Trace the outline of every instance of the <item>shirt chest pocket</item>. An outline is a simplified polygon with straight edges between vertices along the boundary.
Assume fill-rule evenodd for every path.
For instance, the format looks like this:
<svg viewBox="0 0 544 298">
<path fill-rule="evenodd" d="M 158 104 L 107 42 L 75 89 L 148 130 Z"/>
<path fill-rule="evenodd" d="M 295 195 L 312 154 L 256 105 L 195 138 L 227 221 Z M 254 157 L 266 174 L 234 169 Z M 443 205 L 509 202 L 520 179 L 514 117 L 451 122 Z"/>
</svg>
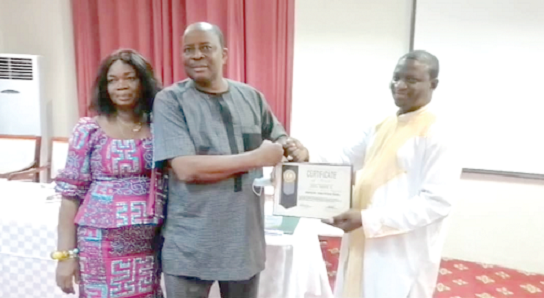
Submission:
<svg viewBox="0 0 544 298">
<path fill-rule="evenodd" d="M 241 128 L 242 138 L 243 140 L 244 152 L 251 151 L 256 149 L 259 148 L 262 143 L 262 134 L 261 127 L 257 125 L 242 125 Z"/>
</svg>

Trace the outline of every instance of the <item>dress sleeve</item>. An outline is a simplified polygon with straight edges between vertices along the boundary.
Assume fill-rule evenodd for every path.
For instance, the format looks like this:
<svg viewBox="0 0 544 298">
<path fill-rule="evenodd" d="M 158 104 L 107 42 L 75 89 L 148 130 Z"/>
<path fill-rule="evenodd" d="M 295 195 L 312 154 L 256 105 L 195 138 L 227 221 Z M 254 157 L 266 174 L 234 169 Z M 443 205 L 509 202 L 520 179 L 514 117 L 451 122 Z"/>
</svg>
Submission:
<svg viewBox="0 0 544 298">
<path fill-rule="evenodd" d="M 90 165 L 92 150 L 94 146 L 94 140 L 98 126 L 92 118 L 82 118 L 75 126 L 69 140 L 68 154 L 65 168 L 61 170 L 55 179 L 56 183 L 55 191 L 64 197 L 73 198 L 82 200 L 85 196 L 88 190 L 92 180 L 92 175 Z"/>
</svg>

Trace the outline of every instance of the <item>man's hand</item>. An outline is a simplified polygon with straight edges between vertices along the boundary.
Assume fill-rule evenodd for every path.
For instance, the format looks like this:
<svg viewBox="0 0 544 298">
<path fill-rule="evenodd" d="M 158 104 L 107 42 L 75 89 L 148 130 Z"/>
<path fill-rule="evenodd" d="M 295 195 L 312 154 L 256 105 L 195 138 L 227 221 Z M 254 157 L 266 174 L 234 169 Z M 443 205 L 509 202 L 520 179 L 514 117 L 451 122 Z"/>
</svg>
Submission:
<svg viewBox="0 0 544 298">
<path fill-rule="evenodd" d="M 265 140 L 258 149 L 255 150 L 258 160 L 259 164 L 264 167 L 274 166 L 281 162 L 283 157 L 283 150 L 282 145 Z"/>
<path fill-rule="evenodd" d="M 323 220 L 323 222 L 330 225 L 341 229 L 347 233 L 362 227 L 362 218 L 361 211 L 352 209 L 346 212 L 335 217 L 331 220 Z"/>
<path fill-rule="evenodd" d="M 298 140 L 294 138 L 289 138 L 285 143 L 284 148 L 287 150 L 288 156 L 292 158 L 292 161 L 297 162 L 305 162 L 309 161 L 309 152 L 307 148 L 303 146 L 301 142 Z"/>
</svg>

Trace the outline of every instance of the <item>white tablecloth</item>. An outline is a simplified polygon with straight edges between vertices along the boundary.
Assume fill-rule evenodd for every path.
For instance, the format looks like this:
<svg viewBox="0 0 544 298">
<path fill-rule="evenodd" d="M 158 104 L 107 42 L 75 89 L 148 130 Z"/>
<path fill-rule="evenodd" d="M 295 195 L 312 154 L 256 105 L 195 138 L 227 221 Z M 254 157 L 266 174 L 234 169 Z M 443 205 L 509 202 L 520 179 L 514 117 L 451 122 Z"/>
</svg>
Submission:
<svg viewBox="0 0 544 298">
<path fill-rule="evenodd" d="M 34 183 L 0 181 L 0 298 L 48 298 L 77 297 L 73 295 L 65 295 L 55 285 L 55 275 L 56 262 L 49 258 L 50 252 L 56 248 L 56 231 L 59 202 L 46 202 L 45 198 L 54 194 L 52 188 Z M 266 269 L 261 273 L 259 296 L 269 298 L 299 298 L 332 297 L 327 275 L 317 236 L 317 221 L 302 219 L 294 235 L 271 236 L 267 235 L 267 256 Z M 217 285 L 212 288 L 211 297 L 219 297 Z"/>
<path fill-rule="evenodd" d="M 55 286 L 55 273 L 56 263 L 48 257 L 50 252 L 56 248 L 56 231 L 59 202 L 45 203 L 45 198 L 55 193 L 52 188 L 44 188 L 39 184 L 35 183 L 13 182 L 0 181 L 0 297 L 4 298 L 35 297 L 53 298 L 60 297 L 76 297 L 72 295 L 65 295 Z"/>
</svg>

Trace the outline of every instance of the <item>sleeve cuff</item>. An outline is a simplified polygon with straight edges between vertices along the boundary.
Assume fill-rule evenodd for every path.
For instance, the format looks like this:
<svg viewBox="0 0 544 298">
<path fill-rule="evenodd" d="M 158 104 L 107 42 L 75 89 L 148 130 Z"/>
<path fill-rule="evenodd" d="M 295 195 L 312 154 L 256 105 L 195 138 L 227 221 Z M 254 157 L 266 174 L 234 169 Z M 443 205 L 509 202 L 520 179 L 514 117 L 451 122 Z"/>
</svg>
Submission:
<svg viewBox="0 0 544 298">
<path fill-rule="evenodd" d="M 70 182 L 58 181 L 56 183 L 55 189 L 56 193 L 57 193 L 64 197 L 72 198 L 76 198 L 80 200 L 83 200 L 88 190 L 88 185 L 81 185 L 79 186 L 69 183 Z"/>
<path fill-rule="evenodd" d="M 379 210 L 373 209 L 366 209 L 361 211 L 362 226 L 365 234 L 365 238 L 376 238 L 388 236 L 396 235 L 404 233 L 404 231 L 398 229 L 398 228 L 387 226 L 383 215 Z"/>
<path fill-rule="evenodd" d="M 154 147 L 153 160 L 156 166 L 157 163 L 164 162 L 178 157 L 187 156 L 197 155 L 194 149 L 192 144 L 178 144 L 177 139 L 169 139 L 164 142 L 160 143 L 154 142 Z"/>
<path fill-rule="evenodd" d="M 381 225 L 379 216 L 375 210 L 370 210 L 366 209 L 361 211 L 361 216 L 362 226 L 366 238 L 373 238 L 380 229 Z"/>
</svg>

